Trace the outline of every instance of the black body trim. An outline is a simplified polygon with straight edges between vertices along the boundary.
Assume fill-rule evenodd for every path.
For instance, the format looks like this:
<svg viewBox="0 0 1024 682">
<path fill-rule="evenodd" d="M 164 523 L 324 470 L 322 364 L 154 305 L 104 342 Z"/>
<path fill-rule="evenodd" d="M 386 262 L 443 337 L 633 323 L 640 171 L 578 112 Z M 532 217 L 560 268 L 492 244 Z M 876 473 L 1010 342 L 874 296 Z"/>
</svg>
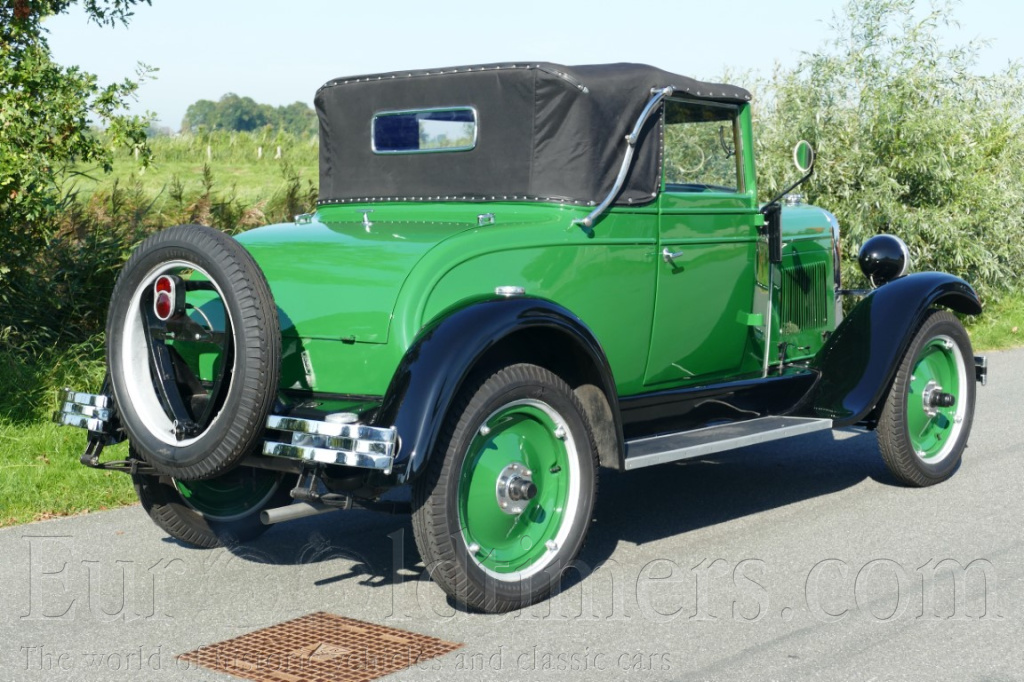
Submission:
<svg viewBox="0 0 1024 682">
<path fill-rule="evenodd" d="M 742 421 L 767 416 L 786 415 L 808 394 L 817 379 L 817 373 L 803 369 L 780 376 L 750 379 L 726 383 L 671 390 L 620 398 L 624 435 L 627 440 L 663 433 L 690 430 L 726 421 Z"/>
<path fill-rule="evenodd" d="M 963 314 L 978 315 L 982 309 L 976 292 L 963 280 L 945 273 L 926 272 L 906 276 L 892 281 L 868 294 L 846 317 L 812 361 L 810 367 L 820 373 L 821 378 L 795 414 L 833 419 L 837 427 L 872 421 L 873 412 L 886 396 L 898 366 L 916 330 L 932 305 L 941 305 Z"/>
<path fill-rule="evenodd" d="M 447 310 L 423 329 L 402 360 L 386 392 L 374 425 L 396 426 L 400 439 L 400 449 L 394 464 L 395 473 L 407 472 L 407 480 L 413 479 L 423 471 L 436 442 L 446 414 L 467 377 L 482 358 L 503 340 L 524 330 L 547 330 L 559 335 L 597 371 L 614 419 L 619 451 L 622 452 L 622 431 L 613 376 L 602 348 L 589 328 L 575 315 L 561 306 L 546 300 L 526 297 L 506 298 L 487 297 L 461 303 L 459 308 Z"/>
</svg>

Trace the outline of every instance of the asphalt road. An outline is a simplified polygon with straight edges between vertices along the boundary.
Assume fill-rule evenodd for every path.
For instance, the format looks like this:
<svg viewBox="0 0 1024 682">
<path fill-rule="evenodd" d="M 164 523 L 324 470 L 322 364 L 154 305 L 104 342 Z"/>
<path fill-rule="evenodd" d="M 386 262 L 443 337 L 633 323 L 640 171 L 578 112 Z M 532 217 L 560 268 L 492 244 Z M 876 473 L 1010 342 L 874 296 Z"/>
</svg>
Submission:
<svg viewBox="0 0 1024 682">
<path fill-rule="evenodd" d="M 1020 540 L 1024 501 L 1019 430 L 1024 420 L 1024 350 L 990 354 L 990 385 L 979 390 L 974 429 L 962 467 L 949 482 L 920 491 L 896 486 L 878 456 L 874 435 L 854 431 L 816 434 L 746 449 L 709 461 L 602 476 L 596 515 L 579 573 L 556 598 L 518 613 L 492 617 L 455 611 L 423 574 L 407 518 L 344 511 L 275 527 L 253 544 L 231 550 L 193 550 L 168 539 L 138 507 L 0 530 L 0 680 L 235 680 L 175 659 L 181 653 L 320 610 L 463 643 L 463 648 L 440 659 L 422 661 L 388 680 L 628 680 L 1024 680 L 1024 546 Z"/>
</svg>

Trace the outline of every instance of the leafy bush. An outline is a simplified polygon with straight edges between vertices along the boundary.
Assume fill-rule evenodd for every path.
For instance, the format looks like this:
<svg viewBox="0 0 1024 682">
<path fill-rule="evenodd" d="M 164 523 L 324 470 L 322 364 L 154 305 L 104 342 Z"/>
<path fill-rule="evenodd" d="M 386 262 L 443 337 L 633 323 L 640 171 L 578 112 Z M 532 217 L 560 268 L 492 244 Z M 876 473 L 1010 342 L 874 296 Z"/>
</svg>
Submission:
<svg viewBox="0 0 1024 682">
<path fill-rule="evenodd" d="M 946 47 L 940 39 L 943 28 L 953 23 L 951 3 L 932 5 L 923 17 L 916 0 L 850 0 L 833 22 L 830 41 L 820 50 L 805 55 L 793 70 L 780 69 L 759 84 L 756 130 L 761 192 L 765 200 L 793 175 L 789 152 L 796 139 L 809 139 L 820 153 L 815 177 L 801 189 L 810 201 L 835 212 L 843 228 L 844 275 L 849 282 L 863 280 L 855 265 L 857 248 L 869 237 L 882 231 L 898 235 L 909 244 L 916 270 L 944 270 L 965 278 L 989 298 L 1017 285 L 1016 277 L 1024 265 L 1024 81 L 1019 64 L 991 77 L 973 73 L 980 44 Z"/>
<path fill-rule="evenodd" d="M 205 166 L 199 191 L 186 191 L 180 181 L 173 181 L 167 191 L 170 201 L 157 202 L 157 196 L 143 190 L 138 180 L 123 185 L 118 181 L 86 198 L 67 196 L 64 209 L 53 224 L 49 238 L 24 254 L 18 278 L 10 278 L 0 292 L 0 341 L 16 350 L 22 359 L 48 357 L 52 350 L 88 343 L 104 330 L 108 302 L 118 271 L 136 244 L 150 234 L 173 224 L 202 223 L 233 234 L 260 225 L 288 220 L 315 205 L 316 189 L 311 181 L 302 182 L 292 166 L 286 164 L 280 169 L 286 183 L 276 194 L 250 205 L 240 201 L 233 186 L 221 190 L 210 168 Z"/>
<path fill-rule="evenodd" d="M 102 254 L 123 249 L 121 236 L 102 229 L 80 237 L 72 249 L 65 248 L 57 223 L 73 209 L 74 198 L 63 187 L 73 166 L 84 163 L 110 170 L 116 145 L 133 149 L 144 164 L 150 155 L 145 136 L 146 118 L 126 114 L 127 101 L 136 93 L 137 83 L 129 80 L 101 88 L 95 76 L 75 67 L 63 67 L 52 60 L 43 23 L 46 17 L 67 11 L 75 0 L 0 0 L 0 332 L 7 346 L 45 348 L 62 335 L 64 329 L 96 328 L 94 321 L 80 319 L 94 314 L 73 304 L 79 294 L 107 285 L 116 261 L 101 259 Z M 149 0 L 89 0 L 82 6 L 88 19 L 103 26 L 127 22 L 135 5 Z M 106 127 L 106 143 L 92 134 L 89 121 Z M 83 268 L 79 257 L 95 255 L 95 268 Z"/>
</svg>

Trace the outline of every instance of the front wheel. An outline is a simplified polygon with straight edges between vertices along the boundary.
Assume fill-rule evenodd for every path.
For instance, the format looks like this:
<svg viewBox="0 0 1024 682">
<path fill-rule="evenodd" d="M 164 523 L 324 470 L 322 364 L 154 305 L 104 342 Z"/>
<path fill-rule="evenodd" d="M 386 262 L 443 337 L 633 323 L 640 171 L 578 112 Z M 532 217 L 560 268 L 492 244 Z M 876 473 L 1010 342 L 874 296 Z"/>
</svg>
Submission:
<svg viewBox="0 0 1024 682">
<path fill-rule="evenodd" d="M 581 405 L 570 387 L 552 372 L 530 364 L 518 364 L 470 381 L 449 413 L 429 468 L 413 488 L 413 526 L 418 548 L 431 576 L 447 593 L 470 608 L 491 612 L 507 611 L 529 605 L 549 595 L 581 549 L 590 522 L 597 485 L 597 461 L 591 433 Z"/>
<path fill-rule="evenodd" d="M 948 311 L 933 311 L 925 319 L 916 332 L 898 370 L 891 389 L 882 410 L 877 430 L 881 454 L 891 473 L 903 484 L 918 487 L 931 485 L 948 479 L 958 466 L 971 429 L 975 400 L 975 376 L 968 363 L 974 360 L 969 337 L 960 322 Z"/>
</svg>

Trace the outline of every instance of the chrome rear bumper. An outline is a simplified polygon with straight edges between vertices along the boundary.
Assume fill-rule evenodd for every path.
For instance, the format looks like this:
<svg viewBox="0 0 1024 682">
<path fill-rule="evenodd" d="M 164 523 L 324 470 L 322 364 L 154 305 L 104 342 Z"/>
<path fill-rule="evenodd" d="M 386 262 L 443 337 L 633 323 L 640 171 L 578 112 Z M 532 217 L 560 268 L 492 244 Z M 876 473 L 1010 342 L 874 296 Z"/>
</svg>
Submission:
<svg viewBox="0 0 1024 682">
<path fill-rule="evenodd" d="M 95 432 L 106 434 L 113 415 L 112 402 L 108 396 L 77 392 L 65 388 L 61 393 L 60 398 L 62 406 L 53 416 L 53 421 L 59 424 L 83 428 Z"/>
<path fill-rule="evenodd" d="M 267 429 L 291 433 L 290 442 L 280 442 L 267 439 L 264 443 L 263 454 L 271 456 L 318 463 L 341 465 L 378 470 L 385 474 L 390 474 L 397 448 L 397 431 L 393 428 L 373 427 L 356 423 L 337 423 L 272 415 L 268 418 Z"/>
<path fill-rule="evenodd" d="M 357 423 L 339 423 L 272 415 L 267 420 L 266 427 L 269 432 L 264 441 L 262 451 L 264 455 L 304 462 L 348 466 L 376 470 L 390 475 L 397 450 L 398 438 L 396 429 L 375 427 Z M 60 397 L 62 406 L 53 416 L 55 423 L 86 429 L 92 433 L 107 437 L 98 439 L 106 444 L 123 440 L 124 436 L 116 417 L 113 401 L 109 396 L 85 393 L 64 389 Z"/>
</svg>

